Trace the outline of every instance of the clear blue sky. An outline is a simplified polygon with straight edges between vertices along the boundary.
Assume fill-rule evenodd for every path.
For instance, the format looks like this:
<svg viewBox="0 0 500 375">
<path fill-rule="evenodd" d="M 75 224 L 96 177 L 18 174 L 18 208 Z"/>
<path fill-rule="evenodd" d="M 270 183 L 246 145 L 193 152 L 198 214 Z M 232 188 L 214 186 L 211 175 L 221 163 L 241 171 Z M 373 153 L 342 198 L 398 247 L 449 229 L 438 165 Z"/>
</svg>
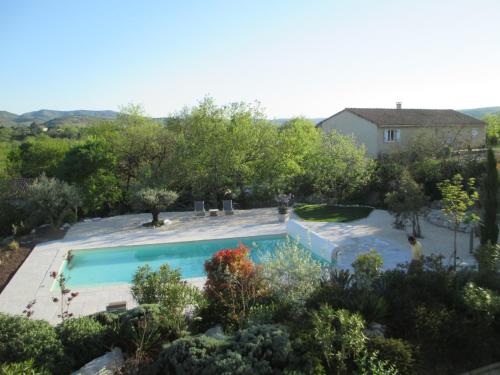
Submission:
<svg viewBox="0 0 500 375">
<path fill-rule="evenodd" d="M 220 104 L 235 101 L 260 101 L 270 118 L 300 115 L 322 118 L 348 106 L 391 107 L 400 99 L 406 108 L 465 108 L 500 105 L 500 0 L 335 0 L 325 1 L 305 0 L 199 1 L 107 0 L 0 0 L 0 109 L 20 113 L 44 108 L 64 110 L 77 109 L 114 109 L 131 102 L 142 104 L 147 112 L 154 116 L 166 115 L 195 104 L 206 95 L 213 96 Z"/>
</svg>

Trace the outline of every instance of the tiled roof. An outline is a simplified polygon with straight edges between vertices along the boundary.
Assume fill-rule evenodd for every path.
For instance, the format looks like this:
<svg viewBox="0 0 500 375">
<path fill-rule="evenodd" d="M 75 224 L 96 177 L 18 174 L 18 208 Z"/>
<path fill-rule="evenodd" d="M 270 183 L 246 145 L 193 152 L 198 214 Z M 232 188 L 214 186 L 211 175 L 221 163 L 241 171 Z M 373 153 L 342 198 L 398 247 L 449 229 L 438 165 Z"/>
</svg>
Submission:
<svg viewBox="0 0 500 375">
<path fill-rule="evenodd" d="M 395 109 L 373 108 L 346 108 L 345 110 L 380 126 L 408 126 L 412 125 L 421 126 L 478 126 L 485 125 L 485 123 L 473 117 L 469 116 L 457 111 L 448 109 L 444 110 L 440 109 Z"/>
</svg>

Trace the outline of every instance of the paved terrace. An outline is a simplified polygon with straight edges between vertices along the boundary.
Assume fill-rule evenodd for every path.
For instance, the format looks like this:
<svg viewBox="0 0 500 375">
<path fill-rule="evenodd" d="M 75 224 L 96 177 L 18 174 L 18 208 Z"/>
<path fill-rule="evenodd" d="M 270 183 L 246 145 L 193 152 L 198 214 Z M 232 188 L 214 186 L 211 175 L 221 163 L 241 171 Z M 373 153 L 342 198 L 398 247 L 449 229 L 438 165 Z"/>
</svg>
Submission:
<svg viewBox="0 0 500 375">
<path fill-rule="evenodd" d="M 34 318 L 47 320 L 54 324 L 58 322 L 58 304 L 53 303 L 51 297 L 57 294 L 50 291 L 54 281 L 49 276 L 51 271 L 58 271 L 68 251 L 72 249 L 84 249 L 143 244 L 165 243 L 278 234 L 285 232 L 285 225 L 277 222 L 276 209 L 253 209 L 255 210 L 237 211 L 231 216 L 205 217 L 199 218 L 188 212 L 174 213 L 162 213 L 161 218 L 172 220 L 170 225 L 157 229 L 145 228 L 140 225 L 150 220 L 151 216 L 147 214 L 126 215 L 78 223 L 70 229 L 63 240 L 54 241 L 38 245 L 32 252 L 4 290 L 0 296 L 0 311 L 13 314 L 20 314 L 30 300 L 36 299 Z M 353 241 L 365 247 L 389 246 L 398 249 L 402 252 L 409 252 L 405 232 L 392 229 L 392 218 L 386 211 L 374 210 L 368 218 L 345 224 L 316 222 L 300 222 L 321 235 L 335 242 Z M 78 316 L 91 314 L 104 309 L 109 302 L 127 301 L 127 308 L 135 306 L 127 284 L 76 289 L 80 294 L 72 303 L 70 312 Z M 422 222 L 422 227 L 425 238 L 421 240 L 426 254 L 433 252 L 450 257 L 452 245 L 452 234 L 450 230 Z M 458 254 L 467 259 L 469 239 L 467 235 L 460 233 L 458 240 L 460 248 Z M 194 285 L 203 285 L 204 279 L 190 279 Z"/>
</svg>

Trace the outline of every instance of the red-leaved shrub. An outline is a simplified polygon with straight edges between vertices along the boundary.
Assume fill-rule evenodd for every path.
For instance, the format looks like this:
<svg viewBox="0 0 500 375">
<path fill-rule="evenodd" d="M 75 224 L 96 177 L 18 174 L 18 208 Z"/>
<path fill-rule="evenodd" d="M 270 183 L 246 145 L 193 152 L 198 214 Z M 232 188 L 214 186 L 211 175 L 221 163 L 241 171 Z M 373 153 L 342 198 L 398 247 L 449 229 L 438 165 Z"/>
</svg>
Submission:
<svg viewBox="0 0 500 375">
<path fill-rule="evenodd" d="M 241 243 L 237 248 L 220 250 L 213 255 L 211 259 L 205 262 L 205 270 L 207 274 L 207 280 L 205 286 L 205 290 L 206 296 L 214 312 L 217 312 L 226 325 L 233 326 L 242 327 L 252 307 L 263 293 L 263 285 L 260 267 L 254 264 L 249 255 L 249 249 Z"/>
</svg>

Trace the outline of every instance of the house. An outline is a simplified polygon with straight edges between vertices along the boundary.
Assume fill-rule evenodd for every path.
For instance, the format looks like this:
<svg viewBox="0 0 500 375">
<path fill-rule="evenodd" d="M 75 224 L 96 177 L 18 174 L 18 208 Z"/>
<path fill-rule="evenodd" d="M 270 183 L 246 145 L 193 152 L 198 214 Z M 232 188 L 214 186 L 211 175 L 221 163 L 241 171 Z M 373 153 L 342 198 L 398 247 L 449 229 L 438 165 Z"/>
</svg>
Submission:
<svg viewBox="0 0 500 375">
<path fill-rule="evenodd" d="M 373 108 L 347 108 L 320 122 L 317 126 L 327 132 L 334 130 L 346 135 L 352 135 L 357 139 L 358 143 L 366 146 L 367 154 L 372 157 L 402 149 L 414 139 L 425 134 L 437 139 L 444 144 L 460 148 L 479 148 L 484 146 L 486 142 L 486 124 L 482 121 L 454 110 L 422 109 L 403 109 L 399 101 L 394 109 Z"/>
</svg>

